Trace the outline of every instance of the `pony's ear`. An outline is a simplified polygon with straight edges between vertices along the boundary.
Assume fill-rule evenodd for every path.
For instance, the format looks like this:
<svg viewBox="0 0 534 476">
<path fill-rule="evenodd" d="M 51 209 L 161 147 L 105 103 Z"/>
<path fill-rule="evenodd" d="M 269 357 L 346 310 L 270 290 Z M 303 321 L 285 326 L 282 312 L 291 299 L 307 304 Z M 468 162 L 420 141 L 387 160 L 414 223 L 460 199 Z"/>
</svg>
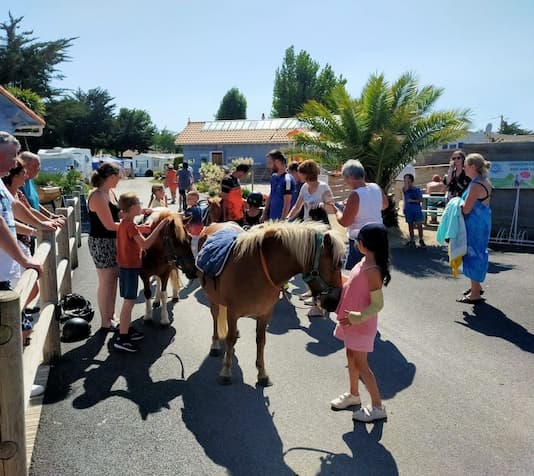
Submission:
<svg viewBox="0 0 534 476">
<path fill-rule="evenodd" d="M 325 233 L 324 236 L 323 241 L 324 239 L 324 244 L 329 247 L 332 247 L 332 238 L 329 233 Z"/>
<path fill-rule="evenodd" d="M 182 222 L 184 225 L 188 224 L 191 220 L 192 219 L 192 215 L 188 216 L 186 216 L 182 217 Z"/>
</svg>

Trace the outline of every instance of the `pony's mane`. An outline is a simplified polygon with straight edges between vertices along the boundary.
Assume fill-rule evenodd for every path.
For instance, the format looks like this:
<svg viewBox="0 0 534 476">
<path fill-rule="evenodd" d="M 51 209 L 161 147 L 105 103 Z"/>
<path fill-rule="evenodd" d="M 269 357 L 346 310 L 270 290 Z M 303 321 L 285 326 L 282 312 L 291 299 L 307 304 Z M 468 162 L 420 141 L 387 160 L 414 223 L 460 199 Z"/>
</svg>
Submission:
<svg viewBox="0 0 534 476">
<path fill-rule="evenodd" d="M 171 217 L 175 230 L 176 237 L 181 241 L 185 240 L 186 235 L 185 228 L 182 221 L 180 214 L 167 208 L 163 207 L 158 207 L 153 209 L 153 212 L 150 216 L 147 221 L 152 227 L 156 226 L 161 220 L 167 217 Z"/>
<path fill-rule="evenodd" d="M 235 251 L 237 256 L 241 256 L 253 253 L 258 246 L 262 244 L 264 238 L 272 236 L 280 240 L 283 246 L 292 252 L 297 260 L 302 266 L 306 266 L 313 260 L 315 253 L 315 236 L 317 232 L 327 234 L 331 237 L 333 258 L 335 262 L 341 260 L 345 253 L 345 244 L 338 234 L 328 229 L 328 227 L 322 223 L 310 221 L 299 222 L 271 221 L 252 227 L 249 231 L 239 234 L 236 240 Z"/>
</svg>

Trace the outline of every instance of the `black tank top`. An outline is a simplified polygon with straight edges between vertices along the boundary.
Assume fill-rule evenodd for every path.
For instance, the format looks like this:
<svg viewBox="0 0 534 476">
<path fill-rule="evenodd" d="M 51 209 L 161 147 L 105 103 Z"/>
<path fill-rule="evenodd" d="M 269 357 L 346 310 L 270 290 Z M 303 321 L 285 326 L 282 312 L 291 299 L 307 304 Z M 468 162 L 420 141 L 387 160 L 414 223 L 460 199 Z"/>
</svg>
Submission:
<svg viewBox="0 0 534 476">
<path fill-rule="evenodd" d="M 90 225 L 90 229 L 89 236 L 96 238 L 116 238 L 116 232 L 108 230 L 103 224 L 98 216 L 96 212 L 92 211 L 89 208 L 88 213 Z M 120 210 L 119 207 L 110 201 L 108 203 L 111 214 L 114 222 L 119 222 L 119 214 Z"/>
</svg>

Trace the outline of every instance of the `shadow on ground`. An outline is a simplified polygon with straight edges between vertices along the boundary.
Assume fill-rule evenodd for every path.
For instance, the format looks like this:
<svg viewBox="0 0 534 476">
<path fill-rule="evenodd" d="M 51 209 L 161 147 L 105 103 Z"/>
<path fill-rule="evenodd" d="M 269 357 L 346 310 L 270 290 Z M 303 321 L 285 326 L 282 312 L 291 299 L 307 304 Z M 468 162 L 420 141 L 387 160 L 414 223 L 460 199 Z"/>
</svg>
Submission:
<svg viewBox="0 0 534 476">
<path fill-rule="evenodd" d="M 418 278 L 440 275 L 447 276 L 451 276 L 451 269 L 448 263 L 448 256 L 445 247 L 429 246 L 425 249 L 417 248 L 394 248 L 390 250 L 392 266 L 399 272 Z"/>
<path fill-rule="evenodd" d="M 226 468 L 229 474 L 236 476 L 248 476 L 254 474 L 281 475 L 294 475 L 293 471 L 285 464 L 282 451 L 282 443 L 269 410 L 269 400 L 264 396 L 262 387 L 254 388 L 243 383 L 242 373 L 235 358 L 232 367 L 234 384 L 227 386 L 221 386 L 216 383 L 218 373 L 221 367 L 221 358 L 206 357 L 198 371 L 190 376 L 184 388 L 182 396 L 184 405 L 182 419 L 204 450 L 206 454 L 213 462 Z"/>
<path fill-rule="evenodd" d="M 298 451 L 323 453 L 320 457 L 320 469 L 316 474 L 322 476 L 338 475 L 395 476 L 399 474 L 396 462 L 391 453 L 380 442 L 382 437 L 384 422 L 376 422 L 368 432 L 368 425 L 360 423 L 354 423 L 354 430 L 343 435 L 343 439 L 352 453 L 352 457 L 344 453 L 337 454 L 318 449 L 301 447 L 290 448 L 285 454 Z"/>
<path fill-rule="evenodd" d="M 483 303 L 473 306 L 472 314 L 466 311 L 463 312 L 463 318 L 465 322 L 457 321 L 457 323 L 475 331 L 490 337 L 496 337 L 507 341 L 515 345 L 524 351 L 534 353 L 534 335 L 524 327 L 507 317 L 502 311 L 484 301 Z"/>
<path fill-rule="evenodd" d="M 413 382 L 416 372 L 416 368 L 415 364 L 408 362 L 404 356 L 392 342 L 387 340 L 382 340 L 380 332 L 375 336 L 374 351 L 368 354 L 368 359 L 370 367 L 376 375 L 381 395 L 383 399 L 391 399 L 399 392 L 409 387 Z"/>
<path fill-rule="evenodd" d="M 75 382 L 83 379 L 83 393 L 73 400 L 73 407 L 77 409 L 89 408 L 111 397 L 118 396 L 130 400 L 138 406 L 140 415 L 145 420 L 150 413 L 158 412 L 163 408 L 170 408 L 169 402 L 182 394 L 184 383 L 184 371 L 182 362 L 179 356 L 173 353 L 163 353 L 172 341 L 176 331 L 171 327 L 164 328 L 144 326 L 143 331 L 146 337 L 140 345 L 142 349 L 136 354 L 126 354 L 115 351 L 112 347 L 112 339 L 107 340 L 109 354 L 102 359 L 96 357 L 106 341 L 106 333 L 98 332 L 81 345 L 65 353 L 59 363 L 50 372 L 44 403 L 48 404 L 57 402 L 68 397 Z M 150 369 L 157 360 L 165 357 L 177 360 L 181 370 L 181 379 L 171 379 L 154 382 L 150 375 Z M 128 389 L 111 390 L 118 378 L 124 377 Z"/>
</svg>

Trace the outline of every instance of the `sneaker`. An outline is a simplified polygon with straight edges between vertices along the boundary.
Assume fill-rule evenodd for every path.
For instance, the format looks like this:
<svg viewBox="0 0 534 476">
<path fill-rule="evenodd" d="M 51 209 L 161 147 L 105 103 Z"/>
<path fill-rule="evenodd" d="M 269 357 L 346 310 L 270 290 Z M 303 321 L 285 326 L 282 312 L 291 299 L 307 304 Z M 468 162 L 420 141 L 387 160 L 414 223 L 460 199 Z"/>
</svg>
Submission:
<svg viewBox="0 0 534 476">
<path fill-rule="evenodd" d="M 113 347 L 117 350 L 123 351 L 131 353 L 134 353 L 139 351 L 139 347 L 128 338 L 122 338 L 118 337 L 113 344 Z"/>
<path fill-rule="evenodd" d="M 299 295 L 299 299 L 301 300 L 305 300 L 311 297 L 312 297 L 312 292 L 309 290 Z"/>
<path fill-rule="evenodd" d="M 354 420 L 362 422 L 372 422 L 378 420 L 383 420 L 387 419 L 387 415 L 386 410 L 384 404 L 380 407 L 374 407 L 370 406 L 362 408 L 358 410 L 354 411 L 352 418 Z"/>
<path fill-rule="evenodd" d="M 331 404 L 331 408 L 335 410 L 342 410 L 352 406 L 359 405 L 361 404 L 361 400 L 359 395 L 353 395 L 348 392 L 346 392 L 330 402 Z"/>
<path fill-rule="evenodd" d="M 422 240 L 419 240 L 419 247 L 424 248 L 426 248 L 426 244 L 425 244 L 424 240 L 420 239 Z"/>
<path fill-rule="evenodd" d="M 135 341 L 139 341 L 144 339 L 145 338 L 144 334 L 136 330 L 135 328 L 131 327 L 128 330 L 128 335 L 130 340 Z"/>
<path fill-rule="evenodd" d="M 316 304 L 315 299 L 314 297 L 310 297 L 310 298 L 303 301 L 303 304 L 309 306 L 314 306 Z"/>
<path fill-rule="evenodd" d="M 40 396 L 45 393 L 45 388 L 43 385 L 39 385 L 34 384 L 32 387 L 30 394 L 30 398 Z"/>
</svg>

